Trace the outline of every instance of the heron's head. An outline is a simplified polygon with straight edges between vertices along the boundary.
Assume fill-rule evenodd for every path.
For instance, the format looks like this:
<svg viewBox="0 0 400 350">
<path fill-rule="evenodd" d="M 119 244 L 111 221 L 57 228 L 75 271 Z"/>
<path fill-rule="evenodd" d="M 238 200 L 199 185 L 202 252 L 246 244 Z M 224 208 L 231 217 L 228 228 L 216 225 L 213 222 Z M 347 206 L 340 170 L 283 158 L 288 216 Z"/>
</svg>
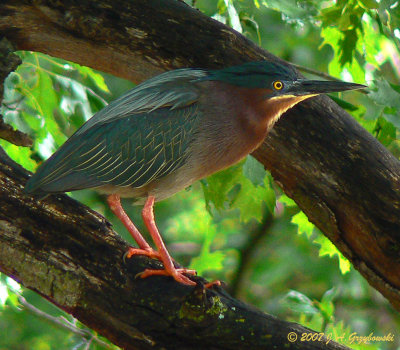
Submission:
<svg viewBox="0 0 400 350">
<path fill-rule="evenodd" d="M 240 65 L 227 68 L 220 70 L 210 71 L 207 80 L 211 80 L 220 81 L 235 86 L 256 91 L 258 96 L 261 96 L 265 103 L 263 105 L 266 110 L 269 119 L 276 119 L 284 112 L 298 103 L 306 99 L 320 94 L 365 88 L 366 86 L 359 84 L 340 81 L 332 81 L 312 80 L 300 78 L 295 70 L 289 65 L 274 62 L 264 61 L 258 62 L 251 62 Z"/>
</svg>

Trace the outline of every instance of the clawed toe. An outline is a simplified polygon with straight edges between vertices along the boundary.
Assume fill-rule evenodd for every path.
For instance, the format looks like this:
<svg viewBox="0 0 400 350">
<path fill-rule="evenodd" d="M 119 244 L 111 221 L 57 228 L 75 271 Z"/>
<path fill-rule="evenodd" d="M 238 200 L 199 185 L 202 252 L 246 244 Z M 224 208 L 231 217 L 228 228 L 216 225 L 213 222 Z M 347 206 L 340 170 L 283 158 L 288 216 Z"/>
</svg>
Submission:
<svg viewBox="0 0 400 350">
<path fill-rule="evenodd" d="M 184 268 L 174 268 L 173 266 L 168 269 L 147 269 L 142 272 L 138 273 L 134 278 L 145 278 L 156 275 L 161 276 L 170 276 L 174 278 L 177 282 L 187 285 L 195 286 L 197 283 L 188 278 L 186 275 L 196 276 L 197 274 L 196 270 Z M 128 251 L 123 255 L 123 260 L 126 261 L 126 258 L 130 258 L 135 255 L 143 255 L 148 257 L 157 259 L 163 261 L 160 253 L 152 249 L 144 249 L 129 247 Z M 221 282 L 217 280 L 203 285 L 206 289 L 210 288 L 214 286 L 220 286 Z"/>
<path fill-rule="evenodd" d="M 205 284 L 204 286 L 207 290 L 208 289 L 214 286 L 218 286 L 218 287 L 222 285 L 221 282 L 222 281 L 216 280 Z"/>
<path fill-rule="evenodd" d="M 171 271 L 168 271 L 164 269 L 163 270 L 147 269 L 142 272 L 136 275 L 135 277 L 145 278 L 156 275 L 169 276 L 173 277 L 177 282 L 187 285 L 192 285 L 193 287 L 197 283 L 193 281 L 183 274 L 187 273 L 193 275 L 197 274 L 195 270 L 183 269 L 175 269 Z"/>
<path fill-rule="evenodd" d="M 135 255 L 142 255 L 146 256 L 150 258 L 154 258 L 160 260 L 161 260 L 161 256 L 159 252 L 152 249 L 142 249 L 130 247 L 129 248 L 127 252 L 126 251 L 123 257 L 125 262 L 126 257 L 127 258 L 130 258 Z"/>
</svg>

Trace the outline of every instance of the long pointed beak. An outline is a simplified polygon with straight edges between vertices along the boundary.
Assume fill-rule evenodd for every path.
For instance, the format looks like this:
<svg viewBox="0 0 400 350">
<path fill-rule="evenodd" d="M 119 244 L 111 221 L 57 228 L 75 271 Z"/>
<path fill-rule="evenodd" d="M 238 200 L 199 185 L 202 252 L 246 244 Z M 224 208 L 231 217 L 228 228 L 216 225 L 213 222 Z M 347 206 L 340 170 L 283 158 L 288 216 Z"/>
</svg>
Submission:
<svg viewBox="0 0 400 350">
<path fill-rule="evenodd" d="M 293 94 L 298 96 L 311 95 L 315 95 L 324 93 L 337 92 L 349 90 L 362 89 L 368 87 L 360 84 L 337 81 L 331 81 L 309 80 L 297 80 L 292 86 L 290 90 Z"/>
</svg>

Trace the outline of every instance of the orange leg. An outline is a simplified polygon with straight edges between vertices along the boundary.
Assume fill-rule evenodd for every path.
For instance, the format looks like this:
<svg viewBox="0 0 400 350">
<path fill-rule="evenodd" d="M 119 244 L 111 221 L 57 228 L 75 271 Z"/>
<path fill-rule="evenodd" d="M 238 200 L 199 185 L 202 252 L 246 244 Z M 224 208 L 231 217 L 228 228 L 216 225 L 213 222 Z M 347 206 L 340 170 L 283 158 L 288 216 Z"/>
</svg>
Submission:
<svg viewBox="0 0 400 350">
<path fill-rule="evenodd" d="M 129 258 L 134 255 L 143 255 L 147 256 L 151 258 L 155 258 L 160 259 L 160 254 L 156 251 L 148 244 L 139 231 L 135 226 L 126 213 L 123 208 L 120 201 L 120 196 L 116 194 L 112 194 L 107 197 L 107 201 L 110 208 L 115 215 L 119 218 L 138 245 L 140 249 L 130 247 L 126 255 Z"/>
<path fill-rule="evenodd" d="M 154 216 L 153 207 L 155 199 L 154 196 L 149 196 L 146 202 L 142 212 L 142 216 L 145 224 L 149 231 L 160 255 L 160 259 L 164 265 L 164 270 L 154 270 L 146 269 L 141 275 L 142 279 L 143 278 L 153 275 L 164 275 L 171 276 L 177 281 L 183 284 L 190 285 L 195 285 L 197 284 L 184 275 L 184 273 L 194 274 L 197 273 L 193 270 L 183 269 L 178 269 L 174 267 L 173 261 L 163 241 L 161 236 L 155 223 Z"/>
<path fill-rule="evenodd" d="M 119 218 L 139 246 L 139 248 L 130 247 L 128 251 L 125 255 L 128 259 L 134 255 L 144 255 L 151 258 L 155 258 L 163 262 L 165 269 L 163 270 L 153 270 L 147 269 L 139 274 L 142 279 L 152 275 L 161 275 L 172 276 L 177 281 L 184 284 L 193 285 L 197 284 L 182 274 L 184 273 L 196 275 L 196 271 L 188 269 L 175 269 L 171 256 L 170 256 L 160 235 L 154 220 L 153 208 L 154 202 L 154 197 L 150 196 L 147 200 L 142 212 L 143 219 L 157 247 L 158 251 L 154 250 L 146 241 L 126 213 L 123 208 L 120 201 L 120 196 L 116 194 L 112 194 L 107 197 L 108 204 L 113 213 Z"/>
</svg>

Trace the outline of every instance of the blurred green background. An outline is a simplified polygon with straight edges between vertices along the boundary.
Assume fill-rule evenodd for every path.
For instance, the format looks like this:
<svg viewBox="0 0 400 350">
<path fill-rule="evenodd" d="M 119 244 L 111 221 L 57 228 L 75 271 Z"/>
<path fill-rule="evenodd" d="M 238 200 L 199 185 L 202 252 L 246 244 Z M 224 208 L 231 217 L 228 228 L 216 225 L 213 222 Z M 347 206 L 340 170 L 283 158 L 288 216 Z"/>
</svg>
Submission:
<svg viewBox="0 0 400 350">
<path fill-rule="evenodd" d="M 207 278 L 225 280 L 229 291 L 236 297 L 280 318 L 298 322 L 317 331 L 324 332 L 340 342 L 357 349 L 400 349 L 400 317 L 382 296 L 371 287 L 336 249 L 308 220 L 292 200 L 284 195 L 272 178 L 254 158 L 249 157 L 241 163 L 197 183 L 168 200 L 156 204 L 155 211 L 158 224 L 172 255 L 183 265 L 192 267 Z M 348 81 L 368 84 L 370 93 L 350 92 L 331 96 L 398 158 L 400 154 L 399 132 L 400 128 L 400 53 L 400 3 L 393 0 L 320 1 L 316 0 L 199 0 L 186 2 L 208 15 L 231 26 L 274 54 L 295 64 Z M 18 147 L 1 140 L 0 144 L 12 158 L 33 172 L 39 163 L 48 157 L 83 123 L 106 104 L 134 86 L 130 82 L 69 62 L 32 52 L 18 52 L 24 63 L 5 81 L 5 98 L 1 107 L 7 122 L 32 136 L 34 143 L 31 149 Z M 102 349 L 115 347 L 31 291 L 23 289 L 4 275 L 0 278 L 0 349 Z M 70 195 L 106 216 L 114 225 L 115 230 L 132 242 L 121 223 L 112 216 L 102 196 L 87 189 Z M 349 336 L 355 333 L 359 336 L 394 334 L 394 341 L 355 344 Z M 140 209 L 127 200 L 123 205 L 139 229 L 145 232 L 140 215 Z M 305 76 L 314 76 L 304 70 Z"/>
</svg>

